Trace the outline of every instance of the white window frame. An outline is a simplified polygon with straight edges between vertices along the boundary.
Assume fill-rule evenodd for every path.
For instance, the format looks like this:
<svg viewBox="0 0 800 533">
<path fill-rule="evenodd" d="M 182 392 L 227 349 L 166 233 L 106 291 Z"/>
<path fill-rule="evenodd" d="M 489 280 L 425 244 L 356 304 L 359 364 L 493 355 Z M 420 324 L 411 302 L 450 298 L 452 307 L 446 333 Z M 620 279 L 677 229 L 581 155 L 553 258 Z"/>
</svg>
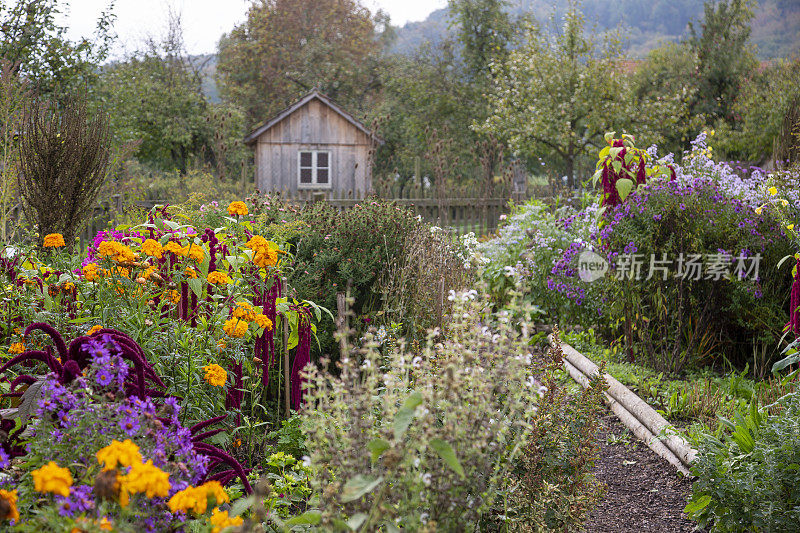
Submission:
<svg viewBox="0 0 800 533">
<path fill-rule="evenodd" d="M 299 189 L 332 189 L 332 154 L 330 150 L 300 149 L 297 154 L 297 181 Z M 302 168 L 310 168 L 301 166 L 301 155 L 304 153 L 312 153 L 312 163 L 311 167 L 312 175 L 312 179 L 311 183 L 303 183 L 301 180 L 301 172 Z M 327 168 L 328 172 L 328 182 L 320 184 L 317 178 L 317 173 L 320 168 Z M 328 163 L 327 167 L 319 167 L 317 163 L 319 153 L 325 153 L 328 157 Z"/>
</svg>

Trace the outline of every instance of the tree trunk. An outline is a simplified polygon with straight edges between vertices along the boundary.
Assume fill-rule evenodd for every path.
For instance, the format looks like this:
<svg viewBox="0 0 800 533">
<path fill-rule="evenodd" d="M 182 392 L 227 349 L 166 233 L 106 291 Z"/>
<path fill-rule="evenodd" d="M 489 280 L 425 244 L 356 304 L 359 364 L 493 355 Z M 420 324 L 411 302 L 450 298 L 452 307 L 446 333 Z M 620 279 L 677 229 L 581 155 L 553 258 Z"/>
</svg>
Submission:
<svg viewBox="0 0 800 533">
<path fill-rule="evenodd" d="M 574 155 L 569 154 L 566 158 L 566 166 L 567 186 L 570 190 L 574 190 Z"/>
</svg>

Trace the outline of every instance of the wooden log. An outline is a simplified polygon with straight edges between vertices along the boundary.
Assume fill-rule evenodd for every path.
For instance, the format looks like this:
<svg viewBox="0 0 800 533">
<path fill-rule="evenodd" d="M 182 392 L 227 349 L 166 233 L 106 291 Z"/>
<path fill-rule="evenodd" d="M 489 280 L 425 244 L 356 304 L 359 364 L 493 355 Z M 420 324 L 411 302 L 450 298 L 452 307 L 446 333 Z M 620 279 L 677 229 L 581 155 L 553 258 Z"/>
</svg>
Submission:
<svg viewBox="0 0 800 533">
<path fill-rule="evenodd" d="M 615 400 L 623 405 L 634 416 L 653 434 L 663 438 L 664 444 L 680 459 L 683 464 L 689 466 L 698 453 L 688 445 L 685 439 L 675 434 L 675 428 L 651 407 L 635 394 L 606 372 L 604 377 L 608 385 L 608 392 Z M 574 366 L 587 376 L 594 376 L 600 371 L 594 363 L 567 344 L 563 343 L 561 348 L 565 358 Z"/>
<path fill-rule="evenodd" d="M 604 393 L 604 400 L 621 422 L 638 438 L 642 441 L 655 453 L 666 460 L 676 468 L 679 472 L 688 477 L 691 475 L 688 469 L 676 455 L 646 427 L 621 404 L 605 391 Z M 585 388 L 588 388 L 590 384 L 589 378 L 578 369 L 570 363 L 568 359 L 564 358 L 563 361 L 565 368 L 573 379 Z"/>
</svg>

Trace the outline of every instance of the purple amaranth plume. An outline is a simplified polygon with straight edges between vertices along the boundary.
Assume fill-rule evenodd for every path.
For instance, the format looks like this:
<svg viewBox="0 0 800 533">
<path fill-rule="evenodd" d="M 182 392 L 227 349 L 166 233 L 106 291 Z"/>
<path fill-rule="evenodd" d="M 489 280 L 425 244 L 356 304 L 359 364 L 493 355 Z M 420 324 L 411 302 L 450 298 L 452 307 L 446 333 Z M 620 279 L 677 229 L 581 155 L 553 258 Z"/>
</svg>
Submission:
<svg viewBox="0 0 800 533">
<path fill-rule="evenodd" d="M 300 373 L 310 361 L 310 347 L 311 325 L 308 315 L 308 311 L 302 308 L 296 308 L 299 315 L 298 322 L 298 343 L 292 367 L 291 382 L 291 400 L 293 408 L 297 411 L 303 400 L 303 394 L 302 385 L 305 381 L 305 378 L 301 377 Z"/>
<path fill-rule="evenodd" d="M 797 309 L 800 307 L 800 259 L 798 259 L 796 265 L 795 276 L 791 291 L 790 302 L 790 319 L 786 326 L 786 329 L 794 334 L 796 338 L 800 338 L 800 310 Z"/>
</svg>

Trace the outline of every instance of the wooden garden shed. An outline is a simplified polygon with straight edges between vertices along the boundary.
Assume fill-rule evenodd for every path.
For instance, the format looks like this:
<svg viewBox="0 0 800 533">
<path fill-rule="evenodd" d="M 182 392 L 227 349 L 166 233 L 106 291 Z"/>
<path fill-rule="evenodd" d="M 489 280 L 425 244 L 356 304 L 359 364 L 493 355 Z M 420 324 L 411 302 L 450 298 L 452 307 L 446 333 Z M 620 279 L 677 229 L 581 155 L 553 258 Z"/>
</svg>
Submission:
<svg viewBox="0 0 800 533">
<path fill-rule="evenodd" d="M 284 191 L 291 194 L 300 191 L 318 191 L 334 197 L 363 196 L 372 188 L 371 163 L 372 152 L 376 146 L 383 143 L 382 139 L 320 92 L 313 90 L 304 97 L 257 128 L 245 138 L 245 143 L 255 149 L 255 185 L 261 192 Z"/>
</svg>

